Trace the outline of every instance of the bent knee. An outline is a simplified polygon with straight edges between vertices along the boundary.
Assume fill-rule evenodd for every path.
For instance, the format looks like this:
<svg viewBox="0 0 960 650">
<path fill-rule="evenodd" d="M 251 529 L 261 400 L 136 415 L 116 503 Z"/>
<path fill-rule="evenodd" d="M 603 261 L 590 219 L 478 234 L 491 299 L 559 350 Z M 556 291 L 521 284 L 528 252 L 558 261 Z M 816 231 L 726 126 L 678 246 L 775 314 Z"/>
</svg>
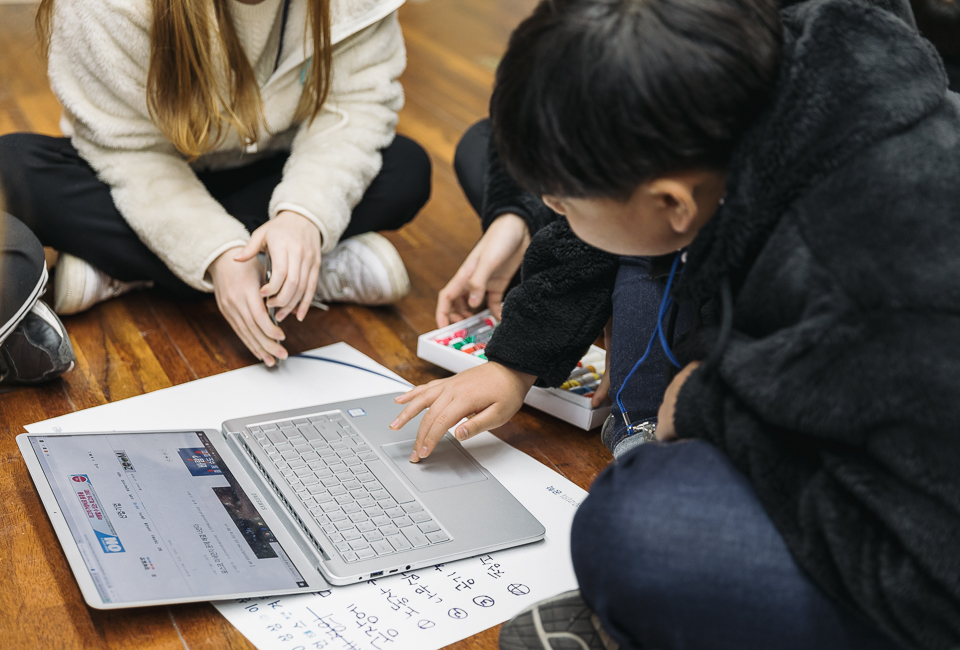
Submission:
<svg viewBox="0 0 960 650">
<path fill-rule="evenodd" d="M 469 127 L 457 144 L 454 157 L 454 169 L 461 182 L 466 178 L 471 176 L 474 170 L 484 170 L 486 166 L 488 150 L 491 134 L 490 119 L 483 119 Z"/>
<path fill-rule="evenodd" d="M 35 134 L 27 133 L 11 133 L 0 136 L 0 180 L 8 185 L 14 182 L 17 177 L 23 173 L 24 167 L 29 165 L 29 161 L 35 149 L 34 142 Z"/>
<path fill-rule="evenodd" d="M 581 506 L 574 521 L 571 542 L 574 566 L 585 596 L 595 607 L 603 607 L 610 594 L 630 593 L 637 597 L 666 601 L 664 590 L 678 591 L 703 568 L 702 561 L 715 551 L 704 546 L 704 536 L 721 525 L 731 512 L 759 506 L 749 500 L 752 493 L 745 480 L 714 445 L 701 441 L 686 441 L 678 443 L 643 445 L 609 467 L 593 484 L 590 496 Z"/>
<path fill-rule="evenodd" d="M 68 138 L 56 137 L 33 133 L 17 132 L 0 136 L 0 183 L 7 196 L 8 204 L 16 204 L 21 195 L 28 195 L 36 190 L 35 185 L 50 174 L 55 172 L 64 164 L 72 165 L 82 161 Z"/>
<path fill-rule="evenodd" d="M 21 166 L 29 166 L 37 159 L 43 157 L 44 152 L 62 149 L 64 145 L 72 147 L 66 138 L 56 137 L 26 132 L 15 132 L 0 136 L 0 165 L 6 167 Z"/>
<path fill-rule="evenodd" d="M 422 146 L 411 139 L 398 135 L 395 141 L 396 155 L 403 163 L 399 171 L 400 178 L 397 186 L 399 191 L 395 197 L 400 213 L 404 215 L 404 224 L 412 219 L 428 201 L 431 193 L 432 185 L 432 166 L 429 156 Z"/>
</svg>

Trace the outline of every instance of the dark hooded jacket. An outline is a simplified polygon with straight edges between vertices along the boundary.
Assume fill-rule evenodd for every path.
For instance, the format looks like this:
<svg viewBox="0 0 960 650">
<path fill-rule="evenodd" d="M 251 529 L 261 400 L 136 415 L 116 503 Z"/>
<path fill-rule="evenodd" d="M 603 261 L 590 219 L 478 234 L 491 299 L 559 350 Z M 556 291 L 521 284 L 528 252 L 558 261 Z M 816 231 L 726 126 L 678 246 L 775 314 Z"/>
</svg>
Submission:
<svg viewBox="0 0 960 650">
<path fill-rule="evenodd" d="M 848 605 L 907 648 L 960 648 L 960 95 L 948 92 L 945 69 L 931 44 L 918 36 L 907 4 L 846 0 L 811 0 L 784 10 L 784 60 L 772 101 L 737 146 L 729 167 L 726 202 L 690 246 L 688 265 L 676 291 L 679 299 L 721 308 L 694 333 L 686 360 L 707 359 L 679 391 L 675 421 L 679 437 L 707 439 L 726 453 L 749 480 L 800 566 L 827 594 Z M 557 384 L 607 320 L 615 263 L 577 240 L 562 219 L 539 230 L 523 265 L 524 282 L 507 297 L 502 324 L 488 348 L 488 357 Z"/>
</svg>

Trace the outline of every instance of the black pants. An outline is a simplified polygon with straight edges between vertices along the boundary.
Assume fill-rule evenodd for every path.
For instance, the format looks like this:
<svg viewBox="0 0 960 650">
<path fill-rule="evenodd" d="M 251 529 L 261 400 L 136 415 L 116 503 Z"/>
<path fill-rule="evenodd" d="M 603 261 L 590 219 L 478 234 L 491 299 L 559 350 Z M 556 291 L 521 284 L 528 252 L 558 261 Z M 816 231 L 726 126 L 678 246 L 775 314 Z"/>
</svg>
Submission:
<svg viewBox="0 0 960 650">
<path fill-rule="evenodd" d="M 482 216 L 483 198 L 486 171 L 488 163 L 488 152 L 492 135 L 492 127 L 489 119 L 483 119 L 470 127 L 464 134 L 457 146 L 454 161 L 456 175 L 466 197 L 478 215 Z"/>
<path fill-rule="evenodd" d="M 35 298 L 39 288 L 45 264 L 43 248 L 38 240 L 23 223 L 8 214 L 0 212 L 0 339 L 10 331 L 30 300 Z"/>
<path fill-rule="evenodd" d="M 0 137 L 0 174 L 8 211 L 23 221 L 45 245 L 80 258 L 114 278 L 123 281 L 152 280 L 158 288 L 178 298 L 192 298 L 204 295 L 181 281 L 137 236 L 114 205 L 109 186 L 98 179 L 94 171 L 67 139 L 26 133 L 16 133 Z M 398 135 L 394 142 L 383 151 L 383 167 L 354 211 L 343 239 L 367 232 L 398 229 L 411 220 L 429 199 L 431 167 L 427 154 L 416 142 Z M 276 186 L 280 183 L 288 153 L 281 153 L 239 168 L 198 173 L 198 177 L 215 199 L 251 232 L 268 220 L 269 201 Z"/>
</svg>

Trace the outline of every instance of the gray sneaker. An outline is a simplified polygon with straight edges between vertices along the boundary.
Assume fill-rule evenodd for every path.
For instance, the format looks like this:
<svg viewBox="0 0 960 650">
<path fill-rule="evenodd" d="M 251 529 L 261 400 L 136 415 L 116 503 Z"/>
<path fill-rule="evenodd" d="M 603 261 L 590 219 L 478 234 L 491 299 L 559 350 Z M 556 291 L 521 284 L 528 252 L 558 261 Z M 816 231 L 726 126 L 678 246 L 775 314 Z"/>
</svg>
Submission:
<svg viewBox="0 0 960 650">
<path fill-rule="evenodd" d="M 643 444 L 656 442 L 657 419 L 653 418 L 633 424 L 630 428 L 621 425 L 621 419 L 611 412 L 601 429 L 601 440 L 606 447 L 611 450 L 615 460 L 620 458 L 633 449 Z"/>
<path fill-rule="evenodd" d="M 50 381 L 73 369 L 75 365 L 75 357 L 71 342 L 62 323 L 57 316 L 45 303 L 38 301 L 0 346 L 0 385 L 29 384 L 38 384 Z"/>
<path fill-rule="evenodd" d="M 538 603 L 520 613 L 502 626 L 499 638 L 499 650 L 618 650 L 619 646 L 606 633 L 600 626 L 596 617 L 581 596 L 578 590 L 563 593 Z"/>
<path fill-rule="evenodd" d="M 332 252 L 323 255 L 314 304 L 332 302 L 347 302 L 364 305 L 382 305 L 394 303 L 404 297 L 411 289 L 408 275 L 400 255 L 387 239 L 376 233 L 365 233 L 340 242 Z"/>
</svg>

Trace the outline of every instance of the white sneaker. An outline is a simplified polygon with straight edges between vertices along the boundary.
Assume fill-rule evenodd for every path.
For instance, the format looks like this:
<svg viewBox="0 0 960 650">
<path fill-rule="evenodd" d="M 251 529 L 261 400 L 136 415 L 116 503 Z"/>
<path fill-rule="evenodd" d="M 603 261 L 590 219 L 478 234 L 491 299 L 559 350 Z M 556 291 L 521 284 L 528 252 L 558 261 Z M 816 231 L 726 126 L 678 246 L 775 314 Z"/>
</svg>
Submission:
<svg viewBox="0 0 960 650">
<path fill-rule="evenodd" d="M 81 312 L 100 302 L 122 295 L 135 289 L 145 288 L 153 286 L 153 281 L 122 282 L 109 277 L 83 260 L 68 254 L 61 253 L 57 262 L 54 283 L 54 311 L 61 315 L 69 315 Z"/>
<path fill-rule="evenodd" d="M 340 242 L 333 251 L 323 255 L 314 304 L 328 302 L 349 302 L 365 305 L 381 305 L 394 303 L 409 294 L 410 284 L 407 272 L 398 252 L 386 238 L 376 233 L 365 233 Z"/>
</svg>

